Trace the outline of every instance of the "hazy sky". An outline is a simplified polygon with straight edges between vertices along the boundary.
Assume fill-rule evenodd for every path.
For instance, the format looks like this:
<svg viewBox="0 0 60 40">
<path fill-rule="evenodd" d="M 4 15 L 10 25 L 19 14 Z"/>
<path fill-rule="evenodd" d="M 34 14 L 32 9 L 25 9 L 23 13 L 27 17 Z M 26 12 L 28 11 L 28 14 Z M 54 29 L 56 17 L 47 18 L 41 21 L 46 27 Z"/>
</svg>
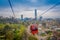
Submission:
<svg viewBox="0 0 60 40">
<path fill-rule="evenodd" d="M 34 9 L 37 9 L 38 19 L 42 13 L 57 3 L 60 2 L 60 0 L 10 0 L 14 11 L 16 17 L 19 18 L 21 18 L 19 17 L 23 14 L 24 17 L 34 18 Z M 8 0 L 0 0 L 0 16 L 8 17 L 13 16 L 11 9 L 9 5 Z M 42 16 L 46 18 L 46 17 L 50 18 L 48 17 L 55 18 L 60 18 L 60 4 L 57 5 L 57 6 L 47 12 L 43 15 Z"/>
</svg>

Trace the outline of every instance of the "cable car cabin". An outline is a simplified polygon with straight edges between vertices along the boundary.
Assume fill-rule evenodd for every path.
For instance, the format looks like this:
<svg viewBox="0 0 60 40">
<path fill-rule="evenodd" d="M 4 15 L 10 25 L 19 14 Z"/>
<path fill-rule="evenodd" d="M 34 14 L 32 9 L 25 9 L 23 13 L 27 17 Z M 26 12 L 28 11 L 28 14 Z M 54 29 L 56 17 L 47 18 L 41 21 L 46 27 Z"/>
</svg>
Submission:
<svg viewBox="0 0 60 40">
<path fill-rule="evenodd" d="M 33 35 L 38 34 L 38 28 L 37 24 L 32 24 L 30 27 L 31 32 Z"/>
</svg>

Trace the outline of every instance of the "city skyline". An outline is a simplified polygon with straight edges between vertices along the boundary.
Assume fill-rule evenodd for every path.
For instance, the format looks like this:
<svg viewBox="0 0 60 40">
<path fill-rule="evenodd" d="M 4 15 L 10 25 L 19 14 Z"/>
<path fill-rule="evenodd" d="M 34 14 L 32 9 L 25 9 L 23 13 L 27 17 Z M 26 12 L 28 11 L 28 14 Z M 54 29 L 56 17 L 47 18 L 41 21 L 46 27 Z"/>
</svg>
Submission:
<svg viewBox="0 0 60 40">
<path fill-rule="evenodd" d="M 20 18 L 22 13 L 25 19 L 25 17 L 32 18 L 34 18 L 35 17 L 34 12 L 35 14 L 34 10 L 37 9 L 37 17 L 39 18 L 42 13 L 57 3 L 60 2 L 60 0 L 10 0 L 15 14 L 17 18 Z M 9 5 L 8 0 L 0 0 L 0 16 L 5 16 L 3 17 L 8 16 L 13 16 L 11 9 Z M 43 15 L 41 15 L 45 18 L 60 18 L 60 4 L 58 5 Z"/>
</svg>

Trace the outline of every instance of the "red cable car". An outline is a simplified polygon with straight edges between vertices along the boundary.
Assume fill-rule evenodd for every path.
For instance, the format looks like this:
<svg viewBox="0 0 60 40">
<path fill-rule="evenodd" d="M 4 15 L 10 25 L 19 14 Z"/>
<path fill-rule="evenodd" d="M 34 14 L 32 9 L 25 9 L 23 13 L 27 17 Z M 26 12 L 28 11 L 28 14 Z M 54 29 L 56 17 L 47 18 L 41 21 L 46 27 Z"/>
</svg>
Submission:
<svg viewBox="0 0 60 40">
<path fill-rule="evenodd" d="M 31 32 L 33 35 L 38 34 L 38 28 L 37 24 L 32 24 L 30 27 Z"/>
</svg>

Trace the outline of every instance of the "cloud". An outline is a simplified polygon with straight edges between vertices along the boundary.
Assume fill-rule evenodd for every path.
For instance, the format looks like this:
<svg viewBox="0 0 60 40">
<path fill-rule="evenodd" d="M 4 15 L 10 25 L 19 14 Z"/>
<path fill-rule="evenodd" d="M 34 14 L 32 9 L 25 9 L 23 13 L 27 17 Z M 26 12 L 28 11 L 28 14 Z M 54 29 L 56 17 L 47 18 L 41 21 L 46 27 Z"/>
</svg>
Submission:
<svg viewBox="0 0 60 40">
<path fill-rule="evenodd" d="M 38 18 L 39 18 L 42 13 L 52 6 L 54 5 L 47 5 L 35 7 L 34 5 L 34 7 L 32 6 L 25 5 L 19 4 L 15 4 L 14 6 L 13 4 L 13 9 L 15 14 L 17 18 L 20 18 L 22 13 L 25 19 L 25 17 L 34 18 L 34 9 L 37 9 L 37 12 L 38 16 L 37 14 Z M 54 8 L 46 13 L 46 14 L 43 15 L 43 17 L 60 17 L 60 13 L 59 15 L 60 11 L 58 13 L 57 10 L 59 10 L 60 6 L 55 8 Z M 8 16 L 13 16 L 12 12 L 10 7 L 4 7 L 6 8 L 1 8 L 0 11 L 0 16 L 5 16 L 10 17 Z M 31 1 L 32 0 L 30 0 L 30 1 Z M 36 2 L 37 2 L 37 1 L 36 0 Z M 55 11 L 55 12 L 54 13 L 54 11 Z M 55 14 L 55 15 L 54 16 L 54 14 Z"/>
</svg>

